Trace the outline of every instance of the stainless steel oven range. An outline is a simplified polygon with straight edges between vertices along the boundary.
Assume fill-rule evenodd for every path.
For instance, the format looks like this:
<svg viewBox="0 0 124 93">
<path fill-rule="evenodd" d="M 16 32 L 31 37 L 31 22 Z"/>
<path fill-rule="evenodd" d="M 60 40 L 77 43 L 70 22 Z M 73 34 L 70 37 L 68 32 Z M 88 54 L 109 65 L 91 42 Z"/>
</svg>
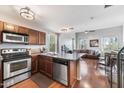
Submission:
<svg viewBox="0 0 124 93">
<path fill-rule="evenodd" d="M 30 56 L 28 51 L 26 50 L 28 49 L 23 49 L 17 48 L 19 49 L 3 49 L 1 50 L 1 54 L 3 58 L 3 87 L 7 87 L 12 86 L 12 85 L 17 83 L 30 77 L 31 75 L 31 56 Z"/>
</svg>

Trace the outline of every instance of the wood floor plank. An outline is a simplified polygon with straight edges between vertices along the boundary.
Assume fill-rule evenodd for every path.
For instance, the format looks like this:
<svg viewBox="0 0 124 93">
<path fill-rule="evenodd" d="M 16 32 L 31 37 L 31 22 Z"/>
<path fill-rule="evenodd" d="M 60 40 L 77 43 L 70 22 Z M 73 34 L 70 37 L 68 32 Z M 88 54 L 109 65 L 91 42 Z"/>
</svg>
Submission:
<svg viewBox="0 0 124 93">
<path fill-rule="evenodd" d="M 48 88 L 67 88 L 65 86 L 57 82 L 55 82 L 51 84 Z"/>
<path fill-rule="evenodd" d="M 81 63 L 81 75 L 82 79 L 76 83 L 74 87 L 83 88 L 106 88 L 110 87 L 107 77 L 100 72 L 100 70 L 96 69 L 96 67 L 98 60 L 88 59 L 83 59 L 83 61 Z"/>
<path fill-rule="evenodd" d="M 24 81 L 13 86 L 10 88 L 39 88 L 39 86 L 34 82 L 30 79 L 28 79 Z"/>
</svg>

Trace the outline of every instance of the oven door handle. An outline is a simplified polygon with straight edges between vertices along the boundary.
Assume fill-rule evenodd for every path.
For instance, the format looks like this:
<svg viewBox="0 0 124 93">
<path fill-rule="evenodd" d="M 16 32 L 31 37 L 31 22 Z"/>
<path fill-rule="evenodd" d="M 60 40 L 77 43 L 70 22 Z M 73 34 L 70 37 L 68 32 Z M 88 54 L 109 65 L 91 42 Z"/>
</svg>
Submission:
<svg viewBox="0 0 124 93">
<path fill-rule="evenodd" d="M 17 63 L 19 61 L 31 60 L 31 58 L 27 58 L 25 59 L 17 60 L 13 61 L 3 62 L 6 64 Z"/>
</svg>

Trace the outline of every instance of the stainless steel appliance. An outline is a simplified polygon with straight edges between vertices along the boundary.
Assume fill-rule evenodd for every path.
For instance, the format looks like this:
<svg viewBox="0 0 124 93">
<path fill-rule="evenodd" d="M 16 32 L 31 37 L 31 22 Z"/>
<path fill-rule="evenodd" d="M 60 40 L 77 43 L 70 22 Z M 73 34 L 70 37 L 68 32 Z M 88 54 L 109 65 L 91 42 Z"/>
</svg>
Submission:
<svg viewBox="0 0 124 93">
<path fill-rule="evenodd" d="M 3 31 L 2 34 L 2 42 L 9 43 L 17 43 L 24 44 L 28 44 L 28 38 L 29 36 L 25 34 L 12 33 L 12 32 Z"/>
<path fill-rule="evenodd" d="M 31 74 L 31 56 L 30 56 L 28 51 L 26 50 L 28 49 L 3 49 L 1 50 L 1 54 L 3 57 L 3 81 L 4 81 L 3 83 L 4 87 L 8 87 L 25 79 L 29 78 Z"/>
<path fill-rule="evenodd" d="M 66 86 L 68 86 L 68 60 L 56 58 L 53 58 L 53 63 L 54 61 L 53 66 L 53 79 L 65 85 Z"/>
</svg>

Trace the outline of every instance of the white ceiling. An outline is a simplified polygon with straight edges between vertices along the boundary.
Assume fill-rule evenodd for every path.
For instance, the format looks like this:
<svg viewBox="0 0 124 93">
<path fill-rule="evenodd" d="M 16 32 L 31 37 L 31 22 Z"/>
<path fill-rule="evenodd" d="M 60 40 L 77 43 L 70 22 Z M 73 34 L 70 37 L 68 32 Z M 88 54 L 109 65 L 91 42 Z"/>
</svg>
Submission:
<svg viewBox="0 0 124 93">
<path fill-rule="evenodd" d="M 5 21 L 20 25 L 30 27 L 35 29 L 40 30 L 51 32 L 62 32 L 59 30 L 65 27 L 72 27 L 75 29 L 72 31 L 77 32 L 81 32 L 87 30 L 92 30 L 115 26 L 124 24 L 124 6 L 115 5 L 111 7 L 104 9 L 104 6 L 102 5 L 66 5 L 68 6 L 60 5 L 32 5 L 34 6 L 29 5 L 17 6 L 16 5 L 12 6 L 5 5 L 1 5 L 0 8 L 0 19 Z M 32 21 L 28 21 L 19 16 L 19 12 L 20 8 L 26 7 L 24 6 L 28 6 L 35 14 L 35 20 Z M 89 18 L 94 17 L 93 21 Z"/>
</svg>

